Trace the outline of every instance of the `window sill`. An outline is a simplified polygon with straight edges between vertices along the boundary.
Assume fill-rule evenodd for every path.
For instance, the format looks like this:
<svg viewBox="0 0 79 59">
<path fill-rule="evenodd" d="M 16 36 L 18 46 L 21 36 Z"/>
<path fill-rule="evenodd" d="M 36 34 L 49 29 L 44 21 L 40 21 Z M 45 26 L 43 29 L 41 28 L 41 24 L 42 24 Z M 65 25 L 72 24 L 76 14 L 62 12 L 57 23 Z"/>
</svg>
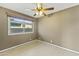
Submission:
<svg viewBox="0 0 79 59">
<path fill-rule="evenodd" d="M 21 35 L 30 34 L 31 33 L 31 34 L 35 32 L 28 32 L 26 33 L 11 33 L 7 35 Z"/>
</svg>

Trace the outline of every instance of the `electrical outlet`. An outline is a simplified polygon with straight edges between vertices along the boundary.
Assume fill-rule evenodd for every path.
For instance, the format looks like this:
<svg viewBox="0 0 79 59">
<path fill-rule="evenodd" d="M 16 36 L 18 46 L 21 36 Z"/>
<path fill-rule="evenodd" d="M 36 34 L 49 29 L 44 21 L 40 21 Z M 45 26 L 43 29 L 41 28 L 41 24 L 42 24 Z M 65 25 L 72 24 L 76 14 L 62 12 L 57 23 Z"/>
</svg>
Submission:
<svg viewBox="0 0 79 59">
<path fill-rule="evenodd" d="M 50 40 L 51 43 L 53 43 L 53 40 Z"/>
</svg>

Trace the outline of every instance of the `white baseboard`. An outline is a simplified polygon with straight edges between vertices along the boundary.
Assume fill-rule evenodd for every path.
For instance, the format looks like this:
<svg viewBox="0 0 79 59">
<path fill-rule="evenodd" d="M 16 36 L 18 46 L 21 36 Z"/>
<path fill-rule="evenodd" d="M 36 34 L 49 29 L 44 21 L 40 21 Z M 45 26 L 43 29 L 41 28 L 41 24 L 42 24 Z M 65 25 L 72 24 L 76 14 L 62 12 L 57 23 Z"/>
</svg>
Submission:
<svg viewBox="0 0 79 59">
<path fill-rule="evenodd" d="M 39 41 L 50 44 L 51 45 L 55 46 L 62 49 L 75 53 L 79 54 L 79 52 L 77 51 L 76 51 L 66 48 L 53 44 L 50 43 L 45 41 L 37 40 Z M 12 46 L 12 47 L 1 50 L 0 52 L 3 52 L 17 47 L 21 46 L 25 44 L 28 44 L 36 40 L 32 40 L 28 42 L 27 42 L 14 46 Z"/>
<path fill-rule="evenodd" d="M 1 52 L 2 52 L 15 48 L 21 46 L 25 44 L 31 43 L 31 42 L 35 40 L 32 40 L 27 42 L 14 46 L 1 50 L 0 51 Z"/>
<path fill-rule="evenodd" d="M 53 44 L 49 43 L 50 42 L 42 41 L 44 42 L 57 47 L 68 51 L 79 54 L 79 52 L 74 50 L 73 50 L 63 47 Z M 39 41 L 41 41 L 40 39 Z"/>
</svg>

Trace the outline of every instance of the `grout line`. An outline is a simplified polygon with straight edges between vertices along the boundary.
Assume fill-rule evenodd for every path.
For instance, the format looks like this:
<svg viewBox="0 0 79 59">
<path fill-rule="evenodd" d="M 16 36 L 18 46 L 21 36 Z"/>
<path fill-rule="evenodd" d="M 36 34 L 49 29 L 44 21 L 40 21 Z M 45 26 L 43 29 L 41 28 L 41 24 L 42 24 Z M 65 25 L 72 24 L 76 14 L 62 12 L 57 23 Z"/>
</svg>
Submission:
<svg viewBox="0 0 79 59">
<path fill-rule="evenodd" d="M 78 54 L 79 54 L 79 52 L 74 50 L 69 49 L 61 46 L 55 45 L 57 44 L 52 44 L 46 41 L 42 41 L 44 42 L 54 46 L 65 50 Z M 41 41 L 40 39 L 39 41 Z"/>
<path fill-rule="evenodd" d="M 15 46 L 14 46 L 1 50 L 0 51 L 1 52 L 2 52 L 15 48 L 23 45 L 26 44 L 30 43 L 36 40 L 37 39 L 33 40 L 20 44 Z"/>
</svg>

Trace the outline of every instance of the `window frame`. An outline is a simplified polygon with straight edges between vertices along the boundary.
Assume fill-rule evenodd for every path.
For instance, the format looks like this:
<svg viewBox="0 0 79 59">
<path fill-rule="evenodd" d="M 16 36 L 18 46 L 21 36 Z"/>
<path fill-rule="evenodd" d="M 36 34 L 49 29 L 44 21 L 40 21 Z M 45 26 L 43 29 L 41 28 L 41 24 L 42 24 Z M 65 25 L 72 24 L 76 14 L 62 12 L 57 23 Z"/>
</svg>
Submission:
<svg viewBox="0 0 79 59">
<path fill-rule="evenodd" d="M 14 18 L 16 17 L 14 17 L 8 16 L 8 35 L 18 35 L 25 34 L 34 33 L 34 22 L 32 20 L 32 31 L 30 32 L 25 32 L 25 28 L 22 29 L 24 29 L 23 32 L 17 33 L 11 33 L 11 25 L 10 27 L 11 20 L 9 19 Z M 18 19 L 23 20 L 25 19 L 15 18 Z M 25 21 L 29 21 L 31 20 L 27 20 Z"/>
</svg>

